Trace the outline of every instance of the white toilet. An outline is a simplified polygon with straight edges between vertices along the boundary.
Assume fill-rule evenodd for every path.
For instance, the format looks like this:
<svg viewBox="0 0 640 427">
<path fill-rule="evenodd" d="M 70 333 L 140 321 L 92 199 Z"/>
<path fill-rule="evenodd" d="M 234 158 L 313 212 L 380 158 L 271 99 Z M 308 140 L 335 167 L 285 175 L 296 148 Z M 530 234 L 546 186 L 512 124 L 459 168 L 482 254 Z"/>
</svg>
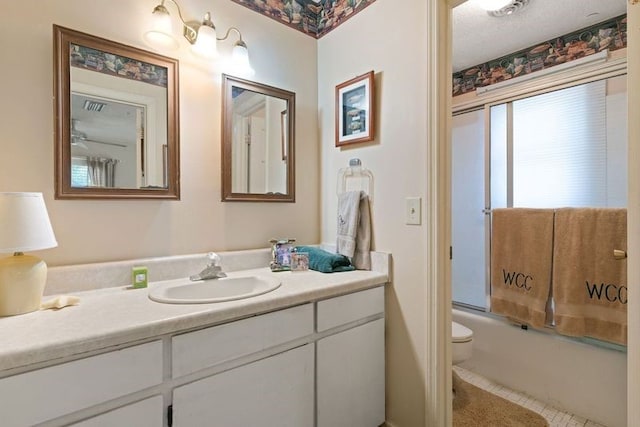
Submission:
<svg viewBox="0 0 640 427">
<path fill-rule="evenodd" d="M 472 347 L 473 331 L 470 329 L 456 322 L 452 321 L 452 364 L 455 365 L 460 363 L 470 358 L 472 354 Z"/>
</svg>

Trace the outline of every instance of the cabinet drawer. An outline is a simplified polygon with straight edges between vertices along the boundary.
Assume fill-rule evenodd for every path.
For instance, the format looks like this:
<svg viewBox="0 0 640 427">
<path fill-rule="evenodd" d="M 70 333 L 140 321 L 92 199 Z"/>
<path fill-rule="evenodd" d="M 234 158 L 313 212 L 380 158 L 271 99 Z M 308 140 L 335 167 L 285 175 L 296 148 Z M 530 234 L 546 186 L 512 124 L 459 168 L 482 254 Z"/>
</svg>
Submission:
<svg viewBox="0 0 640 427">
<path fill-rule="evenodd" d="M 317 302 L 317 330 L 319 332 L 370 316 L 375 314 L 384 313 L 384 286 L 379 287 L 346 295 Z"/>
<path fill-rule="evenodd" d="M 5 378 L 0 381 L 0 410 L 3 426 L 18 426 L 31 425 L 61 416 L 103 402 L 159 384 L 163 378 L 162 345 L 160 341 L 153 342 L 107 353 Z"/>
<path fill-rule="evenodd" d="M 72 427 L 101 427 L 124 426 L 147 427 L 155 427 L 162 426 L 164 417 L 162 396 L 156 396 L 118 408 L 100 415 L 85 420 L 78 423 L 72 424 Z"/>
<path fill-rule="evenodd" d="M 172 374 L 174 378 L 182 376 L 220 363 L 263 350 L 309 335 L 313 333 L 313 304 L 304 305 L 249 318 L 172 337 Z"/>
</svg>

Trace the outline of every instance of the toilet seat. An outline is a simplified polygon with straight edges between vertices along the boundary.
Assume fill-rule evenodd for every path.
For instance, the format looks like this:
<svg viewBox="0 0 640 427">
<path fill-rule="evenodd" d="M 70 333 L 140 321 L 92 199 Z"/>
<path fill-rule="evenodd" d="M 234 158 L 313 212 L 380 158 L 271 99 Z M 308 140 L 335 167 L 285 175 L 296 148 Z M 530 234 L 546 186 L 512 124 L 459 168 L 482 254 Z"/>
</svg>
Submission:
<svg viewBox="0 0 640 427">
<path fill-rule="evenodd" d="M 452 322 L 452 343 L 463 343 L 471 341 L 473 337 L 473 331 L 466 327 L 453 321 Z"/>
</svg>

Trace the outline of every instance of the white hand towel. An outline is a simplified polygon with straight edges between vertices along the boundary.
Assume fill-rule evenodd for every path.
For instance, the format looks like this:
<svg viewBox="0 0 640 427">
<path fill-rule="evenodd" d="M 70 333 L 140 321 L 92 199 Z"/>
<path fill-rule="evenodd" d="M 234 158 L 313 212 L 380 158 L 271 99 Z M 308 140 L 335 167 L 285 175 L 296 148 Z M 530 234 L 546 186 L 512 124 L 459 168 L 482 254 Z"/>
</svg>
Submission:
<svg viewBox="0 0 640 427">
<path fill-rule="evenodd" d="M 350 258 L 354 256 L 356 245 L 356 238 L 360 213 L 359 205 L 360 205 L 361 191 L 348 191 L 339 195 L 338 203 L 337 234 L 337 253 L 344 255 Z"/>
<path fill-rule="evenodd" d="M 367 194 L 362 191 L 351 191 L 340 194 L 338 204 L 337 253 L 344 255 L 352 259 L 352 262 L 356 269 L 366 270 L 370 270 L 371 266 L 370 256 L 371 226 L 369 199 Z"/>
<path fill-rule="evenodd" d="M 359 218 L 356 239 L 356 247 L 352 262 L 356 269 L 363 270 L 370 270 L 371 268 L 370 246 L 371 238 L 371 229 L 370 210 L 369 197 L 365 192 L 361 192 L 359 207 Z"/>
</svg>

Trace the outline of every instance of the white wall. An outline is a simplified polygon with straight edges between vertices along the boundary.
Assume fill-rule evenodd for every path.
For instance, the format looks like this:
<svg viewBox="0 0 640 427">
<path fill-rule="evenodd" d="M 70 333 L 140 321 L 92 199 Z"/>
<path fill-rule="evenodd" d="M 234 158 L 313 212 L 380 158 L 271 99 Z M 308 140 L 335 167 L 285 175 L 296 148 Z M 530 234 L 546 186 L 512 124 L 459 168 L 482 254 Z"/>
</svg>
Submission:
<svg viewBox="0 0 640 427">
<path fill-rule="evenodd" d="M 423 0 L 405 0 L 400 8 L 395 1 L 379 0 L 318 41 L 318 86 L 322 173 L 322 242 L 335 244 L 337 201 L 336 189 L 338 169 L 348 166 L 349 158 L 357 157 L 374 175 L 374 198 L 372 207 L 373 243 L 375 249 L 393 253 L 393 283 L 387 290 L 387 377 L 387 420 L 392 426 L 407 427 L 424 425 L 425 392 L 424 375 L 426 250 L 427 226 L 405 225 L 405 198 L 413 196 L 425 198 L 427 183 L 427 156 L 426 95 L 427 3 Z M 334 131 L 335 85 L 374 69 L 377 94 L 375 108 L 377 119 L 374 142 L 335 148 Z"/>
<path fill-rule="evenodd" d="M 297 110 L 297 137 L 296 154 L 297 186 L 296 203 L 221 203 L 220 173 L 221 91 L 220 70 L 212 72 L 211 67 L 191 54 L 185 39 L 178 52 L 160 52 L 179 59 L 180 89 L 181 201 L 85 201 L 53 200 L 53 115 L 52 94 L 53 82 L 52 23 L 148 50 L 141 37 L 158 0 L 51 0 L 47 1 L 26 0 L 17 2 L 4 2 L 0 22 L 0 53 L 3 71 L 0 81 L 0 191 L 43 191 L 59 246 L 39 254 L 51 265 L 60 265 L 188 253 L 267 247 L 269 237 L 296 237 L 300 243 L 317 243 L 319 239 L 319 178 L 317 122 L 317 47 L 314 39 L 227 0 L 181 0 L 185 19 L 201 19 L 205 11 L 210 10 L 220 32 L 233 25 L 241 29 L 256 72 L 253 80 L 296 92 Z M 222 53 L 229 53 L 235 39 L 221 44 Z M 170 13 L 177 15 L 173 4 L 166 3 Z"/>
<path fill-rule="evenodd" d="M 564 411 L 584 417 L 610 427 L 626 427 L 627 379 L 626 354 L 620 351 L 602 348 L 548 333 L 531 330 L 525 331 L 501 319 L 453 309 L 453 320 L 474 330 L 472 358 L 464 362 L 461 366 L 514 390 L 523 392 Z"/>
</svg>

